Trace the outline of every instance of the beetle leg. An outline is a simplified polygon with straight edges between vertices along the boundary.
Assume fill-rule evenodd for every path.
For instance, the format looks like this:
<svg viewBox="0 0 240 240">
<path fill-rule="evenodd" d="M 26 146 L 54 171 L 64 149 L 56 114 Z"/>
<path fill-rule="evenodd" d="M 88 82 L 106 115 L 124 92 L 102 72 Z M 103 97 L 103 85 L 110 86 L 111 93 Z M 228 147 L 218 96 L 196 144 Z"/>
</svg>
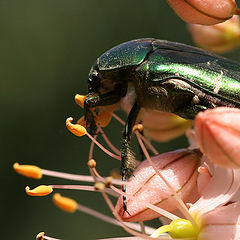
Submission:
<svg viewBox="0 0 240 240">
<path fill-rule="evenodd" d="M 96 93 L 92 93 L 88 94 L 85 100 L 84 105 L 84 112 L 85 118 L 87 125 L 88 130 L 93 134 L 96 132 L 96 128 L 97 128 L 94 120 L 94 116 L 90 108 L 101 106 L 111 105 L 120 101 L 121 97 L 117 91 L 113 91 L 108 93 L 99 95 Z"/>
<path fill-rule="evenodd" d="M 132 129 L 135 124 L 137 116 L 141 108 L 138 104 L 139 103 L 135 102 L 129 114 L 124 128 L 122 141 L 121 152 L 121 169 L 122 181 L 126 181 L 126 177 L 127 173 L 133 169 L 133 164 L 134 158 L 130 150 L 129 142 L 130 142 L 132 134 Z M 127 211 L 126 196 L 123 196 L 123 206 L 124 210 L 123 214 Z M 126 186 L 125 183 L 122 187 L 122 191 L 126 193 Z"/>
</svg>

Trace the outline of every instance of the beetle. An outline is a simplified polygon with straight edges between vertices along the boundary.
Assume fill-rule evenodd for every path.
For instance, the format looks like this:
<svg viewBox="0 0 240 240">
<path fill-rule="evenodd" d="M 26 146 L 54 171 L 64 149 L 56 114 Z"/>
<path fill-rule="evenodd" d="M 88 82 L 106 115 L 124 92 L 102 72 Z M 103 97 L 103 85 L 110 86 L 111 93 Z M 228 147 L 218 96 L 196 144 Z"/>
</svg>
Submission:
<svg viewBox="0 0 240 240">
<path fill-rule="evenodd" d="M 90 109 L 94 107 L 102 107 L 114 104 L 120 102 L 128 93 L 130 86 L 134 89 L 133 105 L 128 115 L 123 132 L 121 150 L 121 168 L 122 180 L 126 181 L 126 176 L 129 171 L 130 154 L 129 145 L 131 138 L 132 130 L 141 109 L 156 110 L 173 113 L 185 119 L 193 119 L 201 111 L 219 106 L 235 107 L 240 108 L 240 64 L 198 48 L 179 43 L 148 38 L 129 41 L 116 46 L 103 54 L 95 61 L 90 71 L 88 81 L 88 92 L 84 105 L 84 113 L 87 126 L 93 133 L 96 128 L 94 120 L 94 115 Z M 127 211 L 126 202 L 126 197 L 124 197 L 124 211 Z M 123 191 L 126 191 L 125 186 L 123 186 Z"/>
</svg>

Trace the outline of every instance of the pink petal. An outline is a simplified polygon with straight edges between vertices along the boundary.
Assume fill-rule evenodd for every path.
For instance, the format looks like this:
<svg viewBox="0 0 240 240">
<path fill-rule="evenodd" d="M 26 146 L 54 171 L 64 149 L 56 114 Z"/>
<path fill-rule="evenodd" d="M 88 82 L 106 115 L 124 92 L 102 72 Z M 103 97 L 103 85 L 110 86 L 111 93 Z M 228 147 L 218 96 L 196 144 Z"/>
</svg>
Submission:
<svg viewBox="0 0 240 240">
<path fill-rule="evenodd" d="M 235 202 L 237 203 L 233 203 L 226 206 L 219 207 L 212 211 L 204 215 L 202 221 L 203 219 L 204 226 L 199 238 L 199 239 L 214 240 L 216 239 L 221 240 L 239 240 L 240 238 L 240 225 L 239 227 L 240 219 L 240 202 Z"/>
<path fill-rule="evenodd" d="M 127 202 L 127 206 L 128 210 L 131 215 L 125 213 L 123 216 L 122 201 L 122 197 L 120 197 L 115 208 L 124 221 L 143 221 L 155 218 L 159 216 L 159 214 L 147 208 L 145 203 L 150 203 L 169 211 L 176 209 L 176 204 L 174 200 L 168 196 L 172 194 L 172 193 L 161 178 L 156 173 L 154 169 L 149 164 L 147 160 L 144 160 L 137 168 L 134 172 L 134 176 L 129 179 L 127 186 L 127 194 L 133 195 L 135 198 L 134 200 L 128 199 Z M 152 159 L 156 166 L 164 177 L 172 186 L 179 194 L 183 201 L 189 201 L 190 198 L 197 197 L 196 188 L 197 168 L 199 161 L 199 157 L 194 151 L 186 150 L 179 150 L 162 154 L 152 157 Z"/>
<path fill-rule="evenodd" d="M 215 166 L 215 170 L 212 175 L 212 177 L 208 184 L 204 190 L 200 199 L 191 206 L 189 210 L 191 212 L 196 212 L 202 214 L 203 214 L 212 210 L 219 206 L 221 206 L 229 202 L 239 189 L 240 185 L 240 170 L 225 169 L 217 166 Z"/>
</svg>

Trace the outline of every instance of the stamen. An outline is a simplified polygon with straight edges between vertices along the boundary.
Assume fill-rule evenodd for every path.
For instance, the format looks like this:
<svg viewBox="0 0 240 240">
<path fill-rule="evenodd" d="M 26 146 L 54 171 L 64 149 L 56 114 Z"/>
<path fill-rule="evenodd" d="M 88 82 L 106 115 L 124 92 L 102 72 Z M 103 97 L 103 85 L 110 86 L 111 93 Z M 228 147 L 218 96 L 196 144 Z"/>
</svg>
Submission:
<svg viewBox="0 0 240 240">
<path fill-rule="evenodd" d="M 45 240 L 43 239 L 50 240 L 60 240 L 62 239 L 53 238 L 45 235 L 45 232 L 41 232 L 37 234 L 39 235 L 36 236 L 36 240 Z"/>
<path fill-rule="evenodd" d="M 145 138 L 142 134 L 139 134 L 140 137 L 144 142 L 148 148 L 152 151 L 154 155 L 158 155 L 159 153 L 154 147 L 149 140 Z"/>
<path fill-rule="evenodd" d="M 41 232 L 37 234 L 36 239 L 37 240 L 43 240 L 45 238 L 43 238 L 45 234 L 45 232 Z"/>
<path fill-rule="evenodd" d="M 38 179 L 42 178 L 42 173 L 41 168 L 38 167 L 33 165 L 19 165 L 18 163 L 14 163 L 13 167 L 16 172 L 24 176 L 31 178 Z"/>
<path fill-rule="evenodd" d="M 79 136 L 87 135 L 95 144 L 107 154 L 112 157 L 118 160 L 120 160 L 120 156 L 118 156 L 114 154 L 101 145 L 95 138 L 90 135 L 84 127 L 78 124 L 72 124 L 73 119 L 72 117 L 68 117 L 66 121 L 66 125 L 69 131 L 71 131 L 74 135 Z"/>
<path fill-rule="evenodd" d="M 114 154 L 101 145 L 98 141 L 87 132 L 86 133 L 86 134 L 95 144 L 107 154 L 112 157 L 118 160 L 121 160 L 120 156 Z"/>
<path fill-rule="evenodd" d="M 91 141 L 89 152 L 89 158 L 88 156 L 89 161 L 91 159 L 93 159 L 93 151 L 95 144 L 95 142 L 93 141 Z M 97 139 L 99 131 L 99 129 L 97 129 L 96 134 L 94 137 L 95 141 Z"/>
<path fill-rule="evenodd" d="M 74 120 L 72 119 L 74 118 L 70 117 L 68 118 L 67 118 L 66 122 L 66 126 L 70 132 L 71 132 L 75 135 L 78 136 L 82 136 L 86 134 L 87 132 L 85 128 L 81 125 L 77 124 L 74 124 L 70 123 Z"/>
<path fill-rule="evenodd" d="M 153 168 L 156 172 L 156 174 L 158 174 L 172 192 L 173 196 L 173 199 L 175 199 L 179 206 L 179 209 L 184 215 L 193 225 L 197 230 L 198 228 L 198 227 L 195 221 L 189 212 L 188 209 L 184 203 L 178 195 L 176 191 L 175 191 L 171 185 L 162 175 L 155 166 L 155 165 L 152 161 L 149 155 L 147 150 L 144 145 L 141 138 L 140 137 L 140 133 L 136 131 L 136 135 L 139 143 L 142 149 L 142 150 L 146 157 L 149 162 Z M 168 197 L 172 197 L 171 195 Z"/>
<path fill-rule="evenodd" d="M 150 141 L 146 139 L 143 135 L 140 135 L 141 139 L 144 141 L 147 146 L 155 155 L 159 154 L 158 152 L 151 143 Z M 123 125 L 125 125 L 125 122 L 118 116 L 114 113 L 112 111 L 112 116 L 119 122 Z"/>
<path fill-rule="evenodd" d="M 140 123 L 134 125 L 132 131 L 133 129 L 133 132 L 137 131 L 142 132 L 144 128 L 143 124 L 138 124 Z"/>
<path fill-rule="evenodd" d="M 88 162 L 89 169 L 90 168 L 95 168 L 96 166 L 96 161 L 94 159 L 90 159 Z"/>
<path fill-rule="evenodd" d="M 52 189 L 61 189 L 74 190 L 78 190 L 89 191 L 96 192 L 98 191 L 95 187 L 91 186 L 81 185 L 51 185 Z M 104 191 L 111 195 L 115 197 L 117 197 L 120 195 L 116 195 L 116 193 L 112 190 L 107 188 L 106 187 Z M 102 184 L 105 186 L 103 182 Z"/>
<path fill-rule="evenodd" d="M 84 102 L 86 98 L 86 96 L 78 94 L 76 94 L 75 97 L 75 101 L 82 109 L 84 106 Z"/>
<path fill-rule="evenodd" d="M 114 146 L 108 138 L 104 131 L 103 130 L 99 125 L 98 127 L 100 132 L 102 136 L 107 144 L 116 154 L 120 155 L 121 154 L 119 150 Z"/>
<path fill-rule="evenodd" d="M 78 206 L 77 202 L 74 200 L 70 198 L 61 196 L 59 193 L 55 193 L 53 196 L 53 201 L 56 206 L 62 210 L 68 212 L 72 213 L 76 211 Z"/>
<path fill-rule="evenodd" d="M 128 233 L 133 235 L 134 236 L 140 237 L 144 239 L 155 239 L 145 234 L 140 233 L 133 230 L 129 228 L 127 224 L 125 224 L 120 216 L 115 209 L 110 199 L 105 192 L 101 192 L 104 199 L 107 204 L 112 212 L 114 216 L 119 222 L 120 225 L 121 223 L 121 225 Z M 169 237 L 161 237 L 158 239 L 169 240 Z"/>
<path fill-rule="evenodd" d="M 25 188 L 26 193 L 30 196 L 45 196 L 50 194 L 53 190 L 51 186 L 43 185 L 41 185 L 31 190 L 30 189 L 28 186 Z"/>
</svg>

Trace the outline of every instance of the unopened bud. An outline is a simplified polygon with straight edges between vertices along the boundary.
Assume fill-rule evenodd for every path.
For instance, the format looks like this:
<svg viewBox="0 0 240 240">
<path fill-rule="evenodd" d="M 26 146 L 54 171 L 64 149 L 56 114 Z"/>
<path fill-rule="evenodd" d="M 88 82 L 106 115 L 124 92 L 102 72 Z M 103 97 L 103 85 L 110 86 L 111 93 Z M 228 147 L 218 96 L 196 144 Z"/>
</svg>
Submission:
<svg viewBox="0 0 240 240">
<path fill-rule="evenodd" d="M 200 159 L 199 153 L 194 151 L 181 149 L 176 151 L 166 153 L 155 156 L 151 158 L 155 166 L 159 172 L 169 184 L 171 184 L 172 189 L 170 189 L 166 183 L 156 172 L 146 159 L 136 169 L 133 173 L 133 175 L 128 181 L 126 189 L 126 194 L 133 196 L 133 200 L 127 197 L 127 209 L 130 214 L 124 214 L 122 196 L 120 196 L 115 208 L 124 221 L 146 221 L 160 216 L 160 214 L 148 208 L 147 209 L 147 204 L 153 204 L 163 209 L 171 212 L 176 209 L 176 203 L 172 198 L 173 193 L 172 188 L 176 192 L 178 192 L 178 196 L 185 202 L 190 202 L 195 200 L 198 198 L 197 187 L 197 180 L 198 172 L 197 170 Z"/>
<path fill-rule="evenodd" d="M 147 110 L 145 109 L 141 111 L 140 112 L 138 117 L 141 121 L 144 127 L 143 132 L 144 136 L 153 140 L 162 142 L 169 141 L 179 136 L 183 135 L 186 131 L 188 129 L 192 127 L 192 121 L 184 119 L 174 114 L 160 111 L 152 110 Z"/>
<path fill-rule="evenodd" d="M 195 24 L 190 24 L 189 26 L 189 30 L 192 35 L 193 39 L 196 44 L 197 45 L 205 49 L 216 52 L 221 53 L 225 52 L 230 51 L 239 46 L 240 44 L 240 21 L 238 16 L 233 16 L 231 19 L 223 23 L 218 24 L 210 26 L 207 26 Z"/>
<path fill-rule="evenodd" d="M 196 116 L 195 121 L 195 128 L 196 134 L 201 150 L 206 157 L 211 161 L 220 166 L 228 168 L 240 168 L 240 110 L 236 108 L 219 107 L 214 109 L 208 110 L 201 112 Z"/>
<path fill-rule="evenodd" d="M 206 25 L 211 25 L 223 22 L 229 19 L 235 14 L 237 10 L 237 6 L 236 5 L 235 0 L 207 0 L 203 1 L 195 0 L 168 0 L 169 5 L 173 8 L 177 15 L 183 20 L 188 23 L 192 23 Z"/>
</svg>

